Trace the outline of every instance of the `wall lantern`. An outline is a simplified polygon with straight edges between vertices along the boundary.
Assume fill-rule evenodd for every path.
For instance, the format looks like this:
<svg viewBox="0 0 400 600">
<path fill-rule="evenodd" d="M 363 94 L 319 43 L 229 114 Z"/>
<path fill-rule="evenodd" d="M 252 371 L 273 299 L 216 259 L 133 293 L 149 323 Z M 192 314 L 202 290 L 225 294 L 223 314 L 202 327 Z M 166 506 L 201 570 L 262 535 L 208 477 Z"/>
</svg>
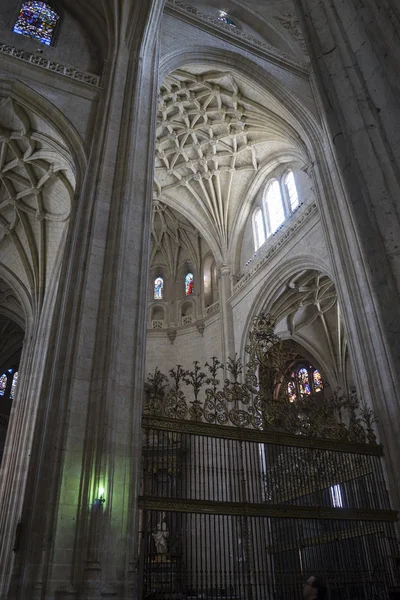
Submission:
<svg viewBox="0 0 400 600">
<path fill-rule="evenodd" d="M 104 496 L 105 491 L 103 487 L 101 485 L 98 490 L 98 498 L 95 499 L 95 503 L 99 506 L 102 506 L 105 502 L 106 500 Z"/>
</svg>

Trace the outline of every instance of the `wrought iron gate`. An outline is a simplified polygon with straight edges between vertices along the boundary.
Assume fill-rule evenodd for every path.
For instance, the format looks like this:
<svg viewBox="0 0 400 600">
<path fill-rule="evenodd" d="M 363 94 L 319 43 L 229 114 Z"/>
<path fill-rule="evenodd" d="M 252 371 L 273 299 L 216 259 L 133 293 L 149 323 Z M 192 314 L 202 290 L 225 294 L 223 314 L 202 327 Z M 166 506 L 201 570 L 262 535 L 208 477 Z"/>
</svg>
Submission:
<svg viewBox="0 0 400 600">
<path fill-rule="evenodd" d="M 260 393 L 260 385 L 250 386 L 248 373 L 240 384 L 240 361 L 230 363 L 232 377 L 226 381 L 222 391 L 218 389 L 214 358 L 207 378 L 196 363 L 194 371 L 171 370 L 172 385 L 166 389 L 166 378 L 157 371 L 149 381 L 143 425 L 144 433 L 142 486 L 140 500 L 139 597 L 148 600 L 206 599 L 289 600 L 302 597 L 302 583 L 311 575 L 317 574 L 326 580 L 331 600 L 386 599 L 399 583 L 399 548 L 394 526 L 397 514 L 390 509 L 381 466 L 382 448 L 374 442 L 370 410 L 356 415 L 357 401 L 343 399 L 333 407 L 321 396 L 314 402 L 308 398 L 308 404 L 290 407 L 285 397 L 285 413 L 278 409 L 279 395 Z M 193 388 L 192 400 L 187 401 L 183 391 L 185 385 Z M 203 401 L 201 395 L 203 381 L 207 386 Z M 341 439 L 329 439 L 327 426 L 330 432 Z M 341 418 L 348 408 L 347 420 Z M 282 414 L 290 416 L 282 421 Z"/>
</svg>

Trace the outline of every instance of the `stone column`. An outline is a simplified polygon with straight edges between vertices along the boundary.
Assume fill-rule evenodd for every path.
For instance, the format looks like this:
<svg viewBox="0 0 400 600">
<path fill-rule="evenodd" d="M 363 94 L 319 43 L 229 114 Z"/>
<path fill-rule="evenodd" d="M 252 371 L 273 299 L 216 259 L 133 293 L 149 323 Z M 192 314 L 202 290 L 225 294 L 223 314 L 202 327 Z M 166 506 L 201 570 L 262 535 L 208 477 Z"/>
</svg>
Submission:
<svg viewBox="0 0 400 600">
<path fill-rule="evenodd" d="M 381 422 L 380 432 L 382 441 L 386 445 L 393 500 L 397 503 L 400 495 L 398 471 L 400 423 L 398 418 L 400 407 L 399 383 L 400 347 L 400 106 L 399 98 L 400 70 L 399 45 L 400 41 L 399 12 L 392 0 L 363 0 L 293 0 L 304 32 L 314 71 L 329 143 L 328 152 L 333 152 L 332 168 L 339 167 L 339 177 L 333 175 L 338 191 L 342 185 L 344 201 L 342 209 L 335 197 L 323 198 L 323 222 L 334 253 L 342 303 L 359 376 L 360 391 L 373 402 Z"/>
<path fill-rule="evenodd" d="M 220 309 L 221 321 L 222 343 L 223 361 L 225 362 L 229 357 L 234 358 L 235 354 L 234 332 L 233 315 L 232 307 L 229 300 L 232 292 L 231 269 L 229 265 L 222 265 L 219 271 L 220 279 Z"/>
<path fill-rule="evenodd" d="M 19 414 L 16 435 L 21 436 L 28 422 L 34 420 L 34 438 L 29 447 L 20 443 L 4 474 L 0 530 L 4 533 L 0 557 L 3 566 L 0 597 L 24 599 L 41 598 L 132 598 L 134 564 L 137 536 L 137 497 L 140 474 L 142 393 L 144 375 L 147 286 L 158 70 L 157 34 L 164 0 L 111 0 L 104 3 L 110 39 L 109 67 L 100 104 L 86 178 L 72 216 L 50 332 L 43 358 L 44 382 L 36 392 L 40 398 L 37 414 Z M 15 562 L 12 551 L 19 519 L 20 543 Z M 14 561 L 14 574 L 8 586 Z M 96 502 L 102 495 L 105 502 Z"/>
</svg>

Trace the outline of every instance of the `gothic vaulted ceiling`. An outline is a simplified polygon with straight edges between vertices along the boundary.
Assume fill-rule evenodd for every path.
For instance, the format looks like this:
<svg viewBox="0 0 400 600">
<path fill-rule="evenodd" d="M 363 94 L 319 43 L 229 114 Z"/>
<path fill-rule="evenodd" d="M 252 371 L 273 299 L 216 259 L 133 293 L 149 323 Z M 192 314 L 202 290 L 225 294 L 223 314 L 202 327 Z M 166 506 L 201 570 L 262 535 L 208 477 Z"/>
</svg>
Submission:
<svg viewBox="0 0 400 600">
<path fill-rule="evenodd" d="M 51 127 L 34 113 L 30 112 L 10 97 L 0 98 L 0 269 L 3 277 L 11 276 L 21 287 L 25 288 L 33 310 L 41 304 L 56 261 L 64 230 L 69 217 L 75 184 L 72 159 L 60 137 Z"/>
<path fill-rule="evenodd" d="M 217 260 L 226 261 L 238 230 L 247 203 L 252 202 L 248 195 L 253 182 L 264 172 L 272 157 L 281 157 L 282 163 L 290 153 L 306 154 L 305 147 L 295 129 L 266 104 L 265 99 L 238 76 L 228 72 L 206 70 L 199 66 L 177 71 L 165 79 L 160 91 L 157 129 L 155 183 L 154 197 L 173 207 L 186 216 L 199 230 L 209 244 Z"/>
<path fill-rule="evenodd" d="M 182 261 L 188 261 L 194 266 L 200 267 L 202 251 L 207 250 L 196 228 L 184 217 L 178 212 L 156 199 L 153 203 L 152 222 L 152 238 L 150 264 L 151 268 L 165 266 L 169 275 L 174 279 L 177 275 Z"/>
</svg>

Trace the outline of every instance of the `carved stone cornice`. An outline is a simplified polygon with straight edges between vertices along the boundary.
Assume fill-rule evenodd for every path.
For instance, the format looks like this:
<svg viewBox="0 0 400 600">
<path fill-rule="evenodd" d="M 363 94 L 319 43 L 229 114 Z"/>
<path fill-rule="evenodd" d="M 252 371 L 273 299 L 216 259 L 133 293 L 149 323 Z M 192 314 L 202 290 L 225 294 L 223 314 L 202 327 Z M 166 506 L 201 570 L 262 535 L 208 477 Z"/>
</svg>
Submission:
<svg viewBox="0 0 400 600">
<path fill-rule="evenodd" d="M 51 72 L 97 88 L 99 88 L 101 84 L 101 77 L 92 73 L 86 72 L 71 66 L 46 58 L 35 52 L 28 51 L 24 49 L 19 48 L 8 43 L 0 43 L 0 54 L 6 55 L 13 58 L 20 60 Z"/>
<path fill-rule="evenodd" d="M 166 0 L 165 7 L 165 11 L 187 22 L 200 25 L 210 33 L 224 39 L 228 38 L 231 43 L 240 46 L 254 54 L 260 55 L 268 61 L 308 77 L 310 73 L 310 66 L 306 63 L 288 55 L 270 44 L 246 33 L 237 27 L 234 27 L 219 20 L 213 16 L 203 12 L 181 0 Z"/>
<path fill-rule="evenodd" d="M 398 512 L 390 510 L 352 509 L 290 505 L 281 505 L 265 503 L 258 504 L 196 500 L 180 499 L 150 496 L 140 496 L 138 502 L 139 508 L 151 510 L 189 513 L 256 517 L 287 518 L 329 520 L 353 520 L 383 522 L 396 522 Z"/>
</svg>

